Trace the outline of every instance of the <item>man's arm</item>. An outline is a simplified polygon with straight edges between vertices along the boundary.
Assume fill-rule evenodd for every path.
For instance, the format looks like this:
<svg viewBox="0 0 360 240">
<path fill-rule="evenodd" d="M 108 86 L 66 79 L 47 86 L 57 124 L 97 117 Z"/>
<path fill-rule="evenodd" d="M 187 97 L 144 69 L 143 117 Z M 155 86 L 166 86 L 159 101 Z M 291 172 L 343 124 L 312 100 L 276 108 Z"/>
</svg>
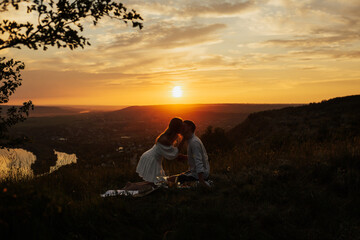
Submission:
<svg viewBox="0 0 360 240">
<path fill-rule="evenodd" d="M 201 153 L 201 147 L 199 143 L 197 142 L 196 142 L 191 145 L 191 150 L 192 154 L 195 164 L 196 172 L 199 173 L 203 172 L 204 174 L 205 170 L 204 164 L 202 160 L 203 157 Z"/>
<path fill-rule="evenodd" d="M 204 179 L 203 173 L 202 172 L 198 173 L 199 182 L 203 185 L 201 186 L 203 186 L 209 189 L 210 187 L 210 186 Z"/>
<path fill-rule="evenodd" d="M 199 143 L 194 143 L 192 146 L 192 152 L 195 163 L 196 171 L 198 175 L 199 182 L 205 187 L 208 188 L 210 187 L 206 181 L 205 183 L 204 176 L 205 169 L 203 161 L 203 156 L 201 153 L 201 147 Z"/>
<path fill-rule="evenodd" d="M 179 161 L 184 162 L 188 160 L 188 156 L 183 154 L 179 153 L 177 159 Z"/>
</svg>

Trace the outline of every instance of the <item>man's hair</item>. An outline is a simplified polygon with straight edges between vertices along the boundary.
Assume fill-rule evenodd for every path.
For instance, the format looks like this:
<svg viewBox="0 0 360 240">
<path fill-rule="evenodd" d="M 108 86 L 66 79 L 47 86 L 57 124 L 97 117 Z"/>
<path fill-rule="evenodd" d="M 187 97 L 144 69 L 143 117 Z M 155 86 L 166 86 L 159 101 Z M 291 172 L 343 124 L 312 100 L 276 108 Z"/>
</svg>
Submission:
<svg viewBox="0 0 360 240">
<path fill-rule="evenodd" d="M 188 125 L 189 126 L 190 126 L 192 132 L 195 132 L 196 126 L 194 122 L 190 120 L 185 120 L 184 123 Z"/>
</svg>

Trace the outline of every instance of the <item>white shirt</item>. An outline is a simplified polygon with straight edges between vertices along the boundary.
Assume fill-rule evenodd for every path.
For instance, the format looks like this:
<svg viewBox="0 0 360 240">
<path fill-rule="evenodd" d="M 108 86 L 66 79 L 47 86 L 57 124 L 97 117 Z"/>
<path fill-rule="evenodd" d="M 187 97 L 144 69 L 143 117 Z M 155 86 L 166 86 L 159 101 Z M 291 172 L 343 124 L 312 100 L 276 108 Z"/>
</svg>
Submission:
<svg viewBox="0 0 360 240">
<path fill-rule="evenodd" d="M 191 138 L 188 141 L 187 153 L 188 157 L 188 162 L 190 169 L 190 175 L 197 179 L 198 179 L 198 173 L 203 173 L 204 177 L 204 178 L 208 178 L 210 170 L 210 166 L 208 160 L 208 156 L 205 148 L 201 140 L 194 134 L 193 134 Z"/>
<path fill-rule="evenodd" d="M 162 159 L 164 158 L 170 160 L 175 159 L 178 155 L 178 148 L 173 146 L 167 146 L 157 142 L 153 147 L 142 154 L 139 161 L 137 166 L 136 171 L 139 175 L 142 178 L 146 181 L 155 183 L 158 182 L 157 177 L 162 176 L 166 176 L 162 166 Z"/>
</svg>

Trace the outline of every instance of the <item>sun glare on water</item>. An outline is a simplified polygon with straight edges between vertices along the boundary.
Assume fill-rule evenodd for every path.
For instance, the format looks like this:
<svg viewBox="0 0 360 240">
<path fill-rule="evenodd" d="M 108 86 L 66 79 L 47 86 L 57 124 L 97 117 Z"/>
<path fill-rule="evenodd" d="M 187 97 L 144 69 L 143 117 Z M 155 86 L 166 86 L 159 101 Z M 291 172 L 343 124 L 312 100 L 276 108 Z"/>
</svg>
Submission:
<svg viewBox="0 0 360 240">
<path fill-rule="evenodd" d="M 176 98 L 178 98 L 182 96 L 183 94 L 183 92 L 180 86 L 175 86 L 172 91 L 172 96 Z"/>
</svg>

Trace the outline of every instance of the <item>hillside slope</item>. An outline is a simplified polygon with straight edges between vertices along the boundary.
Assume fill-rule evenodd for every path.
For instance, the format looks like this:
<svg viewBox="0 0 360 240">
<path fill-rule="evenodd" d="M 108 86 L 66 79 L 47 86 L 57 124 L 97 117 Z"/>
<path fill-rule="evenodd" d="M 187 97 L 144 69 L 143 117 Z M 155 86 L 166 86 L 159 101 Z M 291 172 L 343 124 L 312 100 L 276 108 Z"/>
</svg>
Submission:
<svg viewBox="0 0 360 240">
<path fill-rule="evenodd" d="M 322 141 L 348 138 L 352 138 L 356 136 L 360 136 L 360 95 L 340 97 L 317 103 L 312 103 L 308 105 L 296 107 L 289 107 L 281 109 L 260 112 L 250 114 L 246 120 L 232 129 L 228 133 L 229 137 L 234 141 L 238 143 L 262 143 L 283 144 L 295 142 L 301 142 L 309 140 Z"/>
</svg>

